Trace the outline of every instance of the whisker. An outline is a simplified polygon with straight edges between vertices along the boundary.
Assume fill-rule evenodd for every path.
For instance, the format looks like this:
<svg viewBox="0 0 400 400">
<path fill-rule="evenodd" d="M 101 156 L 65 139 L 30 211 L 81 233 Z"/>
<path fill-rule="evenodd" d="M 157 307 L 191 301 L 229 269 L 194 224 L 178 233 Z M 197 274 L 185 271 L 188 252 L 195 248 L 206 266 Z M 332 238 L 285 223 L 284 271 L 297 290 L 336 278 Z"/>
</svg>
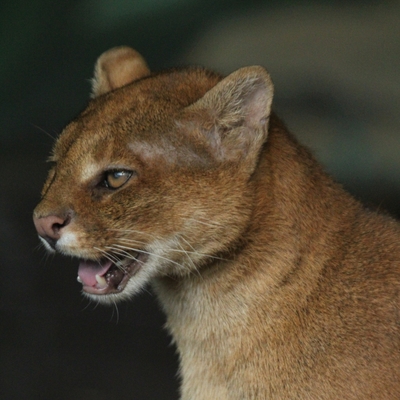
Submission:
<svg viewBox="0 0 400 400">
<path fill-rule="evenodd" d="M 180 252 L 180 253 L 184 253 L 187 257 L 189 261 L 196 270 L 196 267 L 193 262 L 192 258 L 190 257 L 189 252 L 185 251 L 181 244 L 180 245 L 179 241 L 177 242 L 178 246 L 182 249 L 181 250 L 175 249 L 173 249 L 173 251 Z"/>
<path fill-rule="evenodd" d="M 83 309 L 80 311 L 84 312 L 91 304 L 91 301 L 89 301 L 91 300 L 87 301 L 88 299 L 86 297 L 82 297 L 82 301 L 85 300 L 88 302 L 87 303 Z"/>
<path fill-rule="evenodd" d="M 124 250 L 119 249 L 115 249 L 115 247 L 113 246 L 105 246 L 109 249 L 114 253 L 123 257 L 131 259 L 136 261 L 142 264 L 144 264 L 144 262 L 139 260 L 133 256 L 133 255 L 128 252 Z"/>
<path fill-rule="evenodd" d="M 228 261 L 228 260 L 220 257 L 214 256 L 196 251 L 190 243 L 184 238 L 182 234 L 178 235 L 194 252 L 188 251 L 191 253 L 219 260 L 224 261 Z M 130 229 L 113 229 L 111 228 L 107 230 L 121 232 L 132 233 L 136 233 L 149 236 L 152 238 L 157 240 L 156 236 L 152 235 L 152 234 L 136 230 Z M 138 240 L 129 238 L 118 238 L 119 242 L 134 243 L 147 245 L 149 243 Z M 210 223 L 208 223 L 191 218 L 186 218 L 196 222 L 207 225 L 212 226 L 223 226 L 223 225 L 213 221 Z M 170 246 L 170 250 L 173 251 L 180 252 L 179 250 L 171 248 Z"/>
<path fill-rule="evenodd" d="M 108 252 L 104 250 L 97 247 L 92 247 L 96 250 L 102 253 L 107 259 L 113 263 L 120 261 L 119 259 Z"/>
<path fill-rule="evenodd" d="M 128 242 L 142 244 L 146 245 L 148 243 L 146 242 L 145 242 L 133 239 L 127 238 L 120 238 L 118 239 L 119 241 Z"/>
<path fill-rule="evenodd" d="M 181 239 L 193 250 L 193 252 L 197 253 L 196 252 L 196 251 L 194 247 L 186 240 L 182 234 L 180 234 L 179 237 Z"/>
<path fill-rule="evenodd" d="M 122 256 L 128 258 L 135 258 L 128 252 L 123 250 L 117 249 L 116 249 L 112 246 L 106 246 L 106 248 L 110 249 L 112 252 L 120 256 Z"/>
<path fill-rule="evenodd" d="M 205 253 L 198 252 L 185 238 L 184 235 L 180 234 L 179 233 L 179 238 L 183 240 L 188 246 L 192 248 L 194 254 L 200 255 L 202 256 L 211 258 L 222 261 L 231 261 L 228 259 L 212 255 Z"/>
<path fill-rule="evenodd" d="M 187 220 L 193 221 L 197 223 L 212 227 L 218 226 L 222 226 L 224 225 L 214 221 L 211 221 L 207 220 L 207 222 L 196 219 L 192 217 L 188 217 L 190 218 L 184 218 Z"/>
<path fill-rule="evenodd" d="M 118 324 L 119 320 L 119 310 L 115 300 L 112 297 L 111 301 L 112 300 L 114 306 L 113 311 L 111 318 L 111 321 L 114 315 L 114 308 L 116 312 L 116 324 Z"/>
<path fill-rule="evenodd" d="M 184 239 L 182 235 L 179 235 L 179 238 L 183 240 L 193 251 L 184 250 L 181 245 L 179 246 L 183 249 L 182 250 L 176 249 L 169 246 L 170 251 L 174 252 L 183 253 L 193 254 L 202 256 L 226 261 L 225 259 L 196 251 L 190 244 L 187 240 Z M 138 241 L 134 239 L 124 238 L 120 238 L 119 241 L 122 242 L 131 243 L 148 244 L 145 242 Z"/>
<path fill-rule="evenodd" d="M 205 253 L 201 253 L 196 251 L 189 251 L 185 250 L 171 249 L 171 251 L 178 252 L 182 253 L 182 252 L 186 254 L 192 254 L 197 255 L 214 259 L 224 261 L 229 261 L 226 259 L 215 256 L 210 255 Z"/>
<path fill-rule="evenodd" d="M 149 233 L 136 230 L 130 229 L 124 229 L 108 228 L 109 231 L 121 232 L 126 233 L 136 233 L 141 235 L 145 235 L 151 237 L 152 239 L 156 239 L 157 238 L 153 235 Z"/>
<path fill-rule="evenodd" d="M 158 255 L 154 253 L 147 252 L 147 251 L 121 245 L 116 244 L 115 246 L 119 248 L 125 249 L 138 252 L 139 253 L 147 254 L 169 262 L 178 266 L 182 268 L 186 268 L 184 266 L 172 260 L 162 256 Z"/>
<path fill-rule="evenodd" d="M 198 269 L 194 263 L 188 252 L 184 250 L 184 249 L 181 244 L 180 244 L 178 240 L 177 243 L 182 250 L 180 251 L 183 252 L 185 254 L 188 259 L 190 264 L 191 264 L 193 269 L 201 279 L 202 277 Z M 174 249 L 177 251 L 179 251 L 180 250 Z"/>
<path fill-rule="evenodd" d="M 54 141 L 57 139 L 54 137 L 48 132 L 44 129 L 32 123 L 30 124 L 39 130 L 44 133 Z"/>
<path fill-rule="evenodd" d="M 157 254 L 138 249 L 116 244 L 115 246 L 119 248 L 125 248 L 132 251 L 136 251 L 140 253 L 147 254 L 155 257 L 161 259 L 165 260 L 175 265 L 176 265 L 192 274 L 196 273 L 192 270 L 194 269 L 197 273 L 199 276 L 200 274 L 197 268 L 189 256 L 188 257 L 190 261 L 194 268 L 190 268 L 184 264 L 181 264 L 175 261 Z M 167 276 L 170 276 L 173 280 L 173 277 L 167 274 Z M 179 251 L 182 252 L 186 252 L 183 250 Z M 140 260 L 136 260 L 139 261 L 140 263 Z M 170 249 L 173 250 L 175 249 Z"/>
<path fill-rule="evenodd" d="M 108 252 L 99 248 L 95 247 L 94 248 L 94 249 L 101 252 L 105 258 L 106 258 L 110 261 L 118 268 L 125 273 L 126 273 L 126 269 L 120 265 L 119 266 L 119 262 L 122 261 L 117 257 L 114 256 Z"/>
</svg>

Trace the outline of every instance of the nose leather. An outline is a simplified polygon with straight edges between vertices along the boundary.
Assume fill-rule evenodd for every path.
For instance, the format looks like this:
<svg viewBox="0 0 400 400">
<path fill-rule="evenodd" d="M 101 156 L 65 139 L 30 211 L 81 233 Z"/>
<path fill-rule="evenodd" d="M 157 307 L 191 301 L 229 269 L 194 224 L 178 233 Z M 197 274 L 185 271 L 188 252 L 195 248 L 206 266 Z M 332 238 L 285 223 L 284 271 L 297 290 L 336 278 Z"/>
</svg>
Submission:
<svg viewBox="0 0 400 400">
<path fill-rule="evenodd" d="M 68 218 L 64 218 L 56 215 L 49 215 L 41 218 L 34 217 L 34 224 L 38 234 L 49 243 L 52 248 L 54 248 L 57 242 L 61 235 L 61 229 L 68 224 L 69 220 Z"/>
</svg>

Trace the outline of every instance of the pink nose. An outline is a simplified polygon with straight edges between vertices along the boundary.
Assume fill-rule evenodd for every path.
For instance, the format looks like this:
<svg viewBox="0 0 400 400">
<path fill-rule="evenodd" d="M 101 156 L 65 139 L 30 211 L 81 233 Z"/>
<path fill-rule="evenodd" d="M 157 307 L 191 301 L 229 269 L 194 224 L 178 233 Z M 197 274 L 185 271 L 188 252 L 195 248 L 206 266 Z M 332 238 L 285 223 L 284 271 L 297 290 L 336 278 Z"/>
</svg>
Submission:
<svg viewBox="0 0 400 400">
<path fill-rule="evenodd" d="M 39 218 L 35 217 L 33 218 L 35 227 L 39 235 L 48 242 L 50 246 L 54 248 L 57 241 L 60 237 L 60 230 L 68 224 L 70 220 L 70 216 L 65 218 L 55 215 L 49 215 L 44 217 Z"/>
</svg>

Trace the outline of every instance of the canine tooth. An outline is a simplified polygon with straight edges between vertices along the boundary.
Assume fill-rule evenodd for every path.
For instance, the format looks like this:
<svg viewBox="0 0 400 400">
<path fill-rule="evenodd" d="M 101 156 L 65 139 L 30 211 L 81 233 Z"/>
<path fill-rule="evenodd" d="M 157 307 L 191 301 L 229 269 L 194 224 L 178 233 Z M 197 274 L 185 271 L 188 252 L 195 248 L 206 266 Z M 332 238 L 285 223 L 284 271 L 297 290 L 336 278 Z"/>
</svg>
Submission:
<svg viewBox="0 0 400 400">
<path fill-rule="evenodd" d="M 103 276 L 99 276 L 97 273 L 95 276 L 97 282 L 101 287 L 102 288 L 106 286 L 107 286 L 107 284 L 106 280 Z"/>
<path fill-rule="evenodd" d="M 83 282 L 79 276 L 77 276 L 77 280 L 79 283 L 83 283 Z"/>
</svg>

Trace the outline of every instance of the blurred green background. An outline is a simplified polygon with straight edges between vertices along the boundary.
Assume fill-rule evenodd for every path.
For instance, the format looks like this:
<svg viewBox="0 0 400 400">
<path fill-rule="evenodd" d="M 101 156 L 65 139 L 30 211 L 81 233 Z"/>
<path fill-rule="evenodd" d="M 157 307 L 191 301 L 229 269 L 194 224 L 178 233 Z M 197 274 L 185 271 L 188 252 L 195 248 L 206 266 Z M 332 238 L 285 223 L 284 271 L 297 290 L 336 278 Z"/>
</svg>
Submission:
<svg viewBox="0 0 400 400">
<path fill-rule="evenodd" d="M 142 53 L 153 70 L 184 64 L 201 64 L 226 74 L 244 65 L 261 64 L 268 69 L 276 85 L 275 109 L 301 141 L 312 148 L 325 167 L 356 196 L 369 205 L 400 216 L 400 39 L 400 3 L 396 1 L 379 1 L 135 0 L 83 0 L 79 1 L 21 0 L 4 0 L 0 6 L 0 79 L 1 83 L 0 132 L 1 185 L 0 206 L 0 318 L 0 399 L 178 399 L 177 360 L 169 337 L 162 329 L 164 318 L 151 291 L 145 293 L 115 309 L 95 306 L 81 297 L 76 279 L 77 264 L 66 259 L 46 256 L 40 247 L 31 220 L 32 210 L 39 199 L 40 189 L 46 175 L 45 160 L 58 133 L 87 104 L 94 61 L 101 53 L 111 47 L 124 44 L 132 46 Z"/>
</svg>

